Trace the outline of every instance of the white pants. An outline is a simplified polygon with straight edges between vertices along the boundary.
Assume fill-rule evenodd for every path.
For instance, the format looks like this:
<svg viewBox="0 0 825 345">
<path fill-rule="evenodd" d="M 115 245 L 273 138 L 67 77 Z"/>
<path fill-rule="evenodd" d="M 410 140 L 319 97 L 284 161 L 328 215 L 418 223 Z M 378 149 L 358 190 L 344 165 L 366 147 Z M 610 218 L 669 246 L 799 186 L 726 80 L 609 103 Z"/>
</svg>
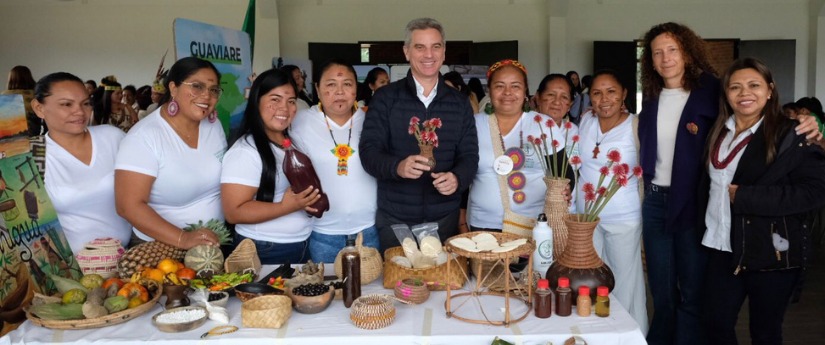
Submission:
<svg viewBox="0 0 825 345">
<path fill-rule="evenodd" d="M 643 334 L 646 334 L 649 326 L 646 305 L 646 297 L 643 268 L 641 258 L 641 247 L 642 219 L 632 221 L 609 223 L 600 222 L 594 232 L 593 240 L 595 249 L 604 262 L 610 267 L 614 275 L 616 283 L 612 294 L 637 322 Z"/>
</svg>

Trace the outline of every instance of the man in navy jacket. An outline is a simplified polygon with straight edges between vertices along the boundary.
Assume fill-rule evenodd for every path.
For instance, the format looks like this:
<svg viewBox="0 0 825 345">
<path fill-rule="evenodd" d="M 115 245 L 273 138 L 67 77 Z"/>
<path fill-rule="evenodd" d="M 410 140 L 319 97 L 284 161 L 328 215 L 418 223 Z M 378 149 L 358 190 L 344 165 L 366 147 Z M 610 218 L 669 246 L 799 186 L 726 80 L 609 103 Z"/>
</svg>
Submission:
<svg viewBox="0 0 825 345">
<path fill-rule="evenodd" d="M 478 161 L 478 143 L 471 105 L 468 98 L 445 84 L 439 72 L 445 57 L 445 45 L 443 29 L 440 23 L 431 18 L 420 18 L 407 23 L 404 52 L 411 68 L 406 77 L 378 90 L 371 101 L 362 132 L 360 146 L 363 168 L 378 180 L 378 206 L 376 221 L 382 250 L 399 244 L 390 226 L 394 224 L 412 225 L 425 222 L 438 222 L 441 241 L 457 233 L 459 209 L 461 193 L 468 188 L 476 173 Z M 421 155 L 416 137 L 409 132 L 410 121 L 414 116 L 423 121 L 436 118 L 441 119 L 442 127 L 436 130 L 439 145 L 434 149 L 435 167 L 429 167 L 427 158 Z"/>
</svg>

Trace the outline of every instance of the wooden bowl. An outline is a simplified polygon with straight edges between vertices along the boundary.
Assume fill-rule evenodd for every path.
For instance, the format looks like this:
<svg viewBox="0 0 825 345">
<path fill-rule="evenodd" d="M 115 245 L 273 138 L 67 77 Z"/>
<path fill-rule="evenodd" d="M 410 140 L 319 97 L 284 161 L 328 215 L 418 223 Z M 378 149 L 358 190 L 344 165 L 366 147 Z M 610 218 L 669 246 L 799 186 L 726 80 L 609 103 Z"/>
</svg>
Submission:
<svg viewBox="0 0 825 345">
<path fill-rule="evenodd" d="M 287 289 L 287 294 L 292 300 L 292 305 L 295 311 L 304 314 L 314 314 L 319 313 L 328 308 L 335 296 L 335 288 L 329 285 L 329 291 L 321 295 L 315 296 L 306 296 L 296 295 L 292 293 L 292 289 Z"/>
<path fill-rule="evenodd" d="M 187 307 L 183 307 L 170 309 L 159 313 L 153 316 L 152 322 L 160 331 L 173 333 L 178 332 L 183 332 L 195 329 L 199 327 L 205 323 L 208 317 L 208 314 L 205 308 L 201 307 L 194 307 L 191 306 Z M 183 322 L 169 323 L 158 322 L 158 318 L 164 315 L 179 312 L 187 312 L 196 311 L 200 310 L 204 313 L 201 317 Z"/>
<path fill-rule="evenodd" d="M 266 284 L 258 283 L 247 283 L 243 284 L 240 284 L 234 287 L 235 292 L 237 297 L 243 302 L 259 296 L 270 295 L 279 295 L 284 294 L 284 291 L 278 289 Z"/>
</svg>

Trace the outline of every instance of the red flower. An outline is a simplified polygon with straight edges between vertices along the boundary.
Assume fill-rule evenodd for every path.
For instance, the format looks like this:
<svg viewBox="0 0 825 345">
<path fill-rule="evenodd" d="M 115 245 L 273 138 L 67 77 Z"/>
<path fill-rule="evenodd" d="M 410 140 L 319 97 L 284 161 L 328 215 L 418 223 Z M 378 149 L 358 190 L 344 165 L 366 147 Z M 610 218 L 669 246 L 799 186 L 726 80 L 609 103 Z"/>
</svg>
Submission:
<svg viewBox="0 0 825 345">
<path fill-rule="evenodd" d="M 434 138 L 435 137 L 432 141 L 433 143 L 433 145 L 436 149 L 439 145 L 439 141 L 437 137 L 437 135 L 433 134 Z"/>
<path fill-rule="evenodd" d="M 420 124 L 426 129 L 428 127 L 430 127 L 430 120 L 428 119 L 429 120 L 425 120 Z"/>
<path fill-rule="evenodd" d="M 598 195 L 603 196 L 607 193 L 607 188 L 605 187 L 600 187 L 597 192 Z"/>
<path fill-rule="evenodd" d="M 431 140 L 431 137 L 432 133 L 427 131 L 425 131 L 421 133 L 421 140 L 427 142 Z"/>
<path fill-rule="evenodd" d="M 534 137 L 532 135 L 528 135 L 527 140 L 528 142 L 532 143 L 534 141 Z"/>
<path fill-rule="evenodd" d="M 533 119 L 534 119 L 535 122 L 540 123 L 541 123 L 541 116 L 539 115 L 535 115 Z"/>
<path fill-rule="evenodd" d="M 572 141 L 575 143 L 577 143 L 580 139 L 579 135 L 575 135 L 572 137 Z"/>
<path fill-rule="evenodd" d="M 571 129 L 572 129 L 572 123 L 568 121 L 564 123 L 564 128 L 568 130 Z"/>
<path fill-rule="evenodd" d="M 609 174 L 609 170 L 606 166 L 602 166 L 599 171 L 602 176 L 607 176 Z"/>
<path fill-rule="evenodd" d="M 630 171 L 629 166 L 627 163 L 623 163 L 621 164 L 623 171 L 623 175 L 627 175 Z"/>
<path fill-rule="evenodd" d="M 576 166 L 581 165 L 582 163 L 581 157 L 577 155 L 570 157 L 570 164 Z"/>
<path fill-rule="evenodd" d="M 549 128 L 551 128 L 555 126 L 555 122 L 551 119 L 548 119 L 545 123 L 545 125 Z"/>
<path fill-rule="evenodd" d="M 621 155 L 618 150 L 611 150 L 607 155 L 608 160 L 614 162 L 619 162 L 621 159 Z"/>
<path fill-rule="evenodd" d="M 590 202 L 591 202 L 595 201 L 596 197 L 596 194 L 593 192 L 585 192 L 585 201 Z"/>
<path fill-rule="evenodd" d="M 408 134 L 413 135 L 415 133 L 415 129 L 416 129 L 415 125 L 410 125 L 410 127 L 408 129 Z"/>
<path fill-rule="evenodd" d="M 612 171 L 614 175 L 619 176 L 625 176 L 625 172 L 621 165 L 615 165 L 612 167 Z"/>
<path fill-rule="evenodd" d="M 547 139 L 547 135 L 544 133 L 541 134 L 541 139 L 545 140 Z"/>
<path fill-rule="evenodd" d="M 533 145 L 540 145 L 542 142 L 540 138 L 535 138 L 533 143 L 535 144 Z"/>
<path fill-rule="evenodd" d="M 430 125 L 436 128 L 441 128 L 442 126 L 442 121 L 439 119 L 441 118 L 434 118 L 430 120 Z"/>
<path fill-rule="evenodd" d="M 552 142 L 552 146 L 553 148 L 557 148 L 559 145 L 559 141 L 557 140 L 553 140 Z"/>
<path fill-rule="evenodd" d="M 585 183 L 583 187 L 583 191 L 586 193 L 593 193 L 595 189 L 593 184 L 588 182 L 589 183 Z"/>
<path fill-rule="evenodd" d="M 642 168 L 639 166 L 635 166 L 633 169 L 633 175 L 634 175 L 638 178 L 642 178 L 643 172 Z"/>
<path fill-rule="evenodd" d="M 411 126 L 419 124 L 420 120 L 418 117 L 414 116 L 410 119 L 410 124 Z"/>
<path fill-rule="evenodd" d="M 617 182 L 621 187 L 625 187 L 628 183 L 628 178 L 624 175 L 620 175 L 622 176 L 617 176 L 616 179 Z"/>
</svg>

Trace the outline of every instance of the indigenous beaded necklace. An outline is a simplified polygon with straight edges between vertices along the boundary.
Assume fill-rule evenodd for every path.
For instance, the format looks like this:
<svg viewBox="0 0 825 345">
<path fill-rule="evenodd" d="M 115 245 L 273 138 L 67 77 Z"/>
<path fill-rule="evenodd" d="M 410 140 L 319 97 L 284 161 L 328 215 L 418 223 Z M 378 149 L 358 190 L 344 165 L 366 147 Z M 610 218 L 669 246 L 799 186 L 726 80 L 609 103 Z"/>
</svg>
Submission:
<svg viewBox="0 0 825 345">
<path fill-rule="evenodd" d="M 355 150 L 350 145 L 354 119 L 351 116 L 348 137 L 347 144 L 338 144 L 333 134 L 333 132 L 329 123 L 328 116 L 324 114 L 324 119 L 330 135 L 335 146 L 329 151 L 338 159 L 337 170 L 337 175 L 348 175 L 348 159 L 354 154 Z"/>
<path fill-rule="evenodd" d="M 711 162 L 714 168 L 720 170 L 725 169 L 742 149 L 752 140 L 753 134 L 751 134 L 746 137 L 738 144 L 737 144 L 724 160 L 719 161 L 719 154 L 721 146 L 729 130 L 726 128 L 724 128 L 718 137 L 712 149 L 711 154 Z"/>
</svg>

